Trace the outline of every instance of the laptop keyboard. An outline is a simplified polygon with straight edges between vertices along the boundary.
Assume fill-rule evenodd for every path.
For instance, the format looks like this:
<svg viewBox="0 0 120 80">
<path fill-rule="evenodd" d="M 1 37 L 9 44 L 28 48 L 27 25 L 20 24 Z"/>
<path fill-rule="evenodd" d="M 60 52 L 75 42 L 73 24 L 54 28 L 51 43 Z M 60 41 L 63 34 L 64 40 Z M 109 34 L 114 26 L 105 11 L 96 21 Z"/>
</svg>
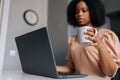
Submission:
<svg viewBox="0 0 120 80">
<path fill-rule="evenodd" d="M 87 76 L 88 75 L 83 74 L 71 73 L 62 72 L 58 72 L 59 76 L 59 77 L 64 78 L 79 78 Z"/>
<path fill-rule="evenodd" d="M 58 72 L 59 75 L 79 75 L 81 74 L 72 73 L 62 72 Z"/>
</svg>

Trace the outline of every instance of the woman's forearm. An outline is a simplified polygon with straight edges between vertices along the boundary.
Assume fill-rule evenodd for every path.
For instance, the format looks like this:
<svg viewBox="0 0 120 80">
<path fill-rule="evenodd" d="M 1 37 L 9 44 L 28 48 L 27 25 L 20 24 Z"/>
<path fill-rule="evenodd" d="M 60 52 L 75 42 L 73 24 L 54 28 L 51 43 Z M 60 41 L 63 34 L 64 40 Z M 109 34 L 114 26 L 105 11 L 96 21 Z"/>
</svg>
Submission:
<svg viewBox="0 0 120 80">
<path fill-rule="evenodd" d="M 71 72 L 71 70 L 69 66 L 65 65 L 66 66 L 56 66 L 58 72 Z"/>
<path fill-rule="evenodd" d="M 100 61 L 101 68 L 102 70 L 107 76 L 112 77 L 115 72 L 117 68 L 116 64 L 115 63 L 110 55 L 108 51 L 104 45 L 102 45 L 101 48 L 98 49 L 99 53 Z"/>
</svg>

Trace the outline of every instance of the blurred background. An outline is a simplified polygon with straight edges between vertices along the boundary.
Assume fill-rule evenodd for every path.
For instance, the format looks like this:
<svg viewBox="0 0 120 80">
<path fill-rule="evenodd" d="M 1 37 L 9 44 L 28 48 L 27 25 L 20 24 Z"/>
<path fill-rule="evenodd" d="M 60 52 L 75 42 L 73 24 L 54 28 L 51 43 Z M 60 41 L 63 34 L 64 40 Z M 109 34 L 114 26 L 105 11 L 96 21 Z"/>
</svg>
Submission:
<svg viewBox="0 0 120 80">
<path fill-rule="evenodd" d="M 18 53 L 14 39 L 15 37 L 31 31 L 44 27 L 48 27 L 50 35 L 51 40 L 53 47 L 56 60 L 56 63 L 59 65 L 64 65 L 66 62 L 66 58 L 65 60 L 68 51 L 67 50 L 67 42 L 68 34 L 72 32 L 70 32 L 68 31 L 69 25 L 67 24 L 66 17 L 66 10 L 67 6 L 71 0 L 1 0 L 0 3 L 0 68 L 4 70 L 21 70 L 21 66 L 19 58 Z M 120 4 L 119 6 L 120 0 L 102 0 L 105 6 L 106 10 L 106 25 L 102 26 L 105 28 L 108 28 L 112 30 L 118 35 L 118 36 L 120 40 Z M 37 24 L 33 26 L 26 24 L 23 18 L 23 14 L 27 9 L 31 9 L 35 11 L 36 11 L 39 16 L 39 20 Z"/>
</svg>

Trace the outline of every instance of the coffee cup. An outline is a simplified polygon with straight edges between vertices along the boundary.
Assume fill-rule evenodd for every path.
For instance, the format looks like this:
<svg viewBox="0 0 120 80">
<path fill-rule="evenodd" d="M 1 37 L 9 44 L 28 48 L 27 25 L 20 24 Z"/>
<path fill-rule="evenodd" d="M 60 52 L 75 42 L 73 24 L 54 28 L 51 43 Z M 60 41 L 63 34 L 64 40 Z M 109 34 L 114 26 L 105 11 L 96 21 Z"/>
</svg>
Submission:
<svg viewBox="0 0 120 80">
<path fill-rule="evenodd" d="M 87 37 L 88 35 L 84 33 L 87 32 L 88 29 L 94 29 L 94 33 L 95 32 L 93 36 L 94 38 L 97 34 L 97 29 L 95 28 L 93 28 L 89 26 L 83 26 L 79 28 L 78 29 L 78 40 L 80 44 L 85 46 L 89 44 L 87 43 L 93 42 L 90 40 L 86 39 L 86 35 Z"/>
</svg>

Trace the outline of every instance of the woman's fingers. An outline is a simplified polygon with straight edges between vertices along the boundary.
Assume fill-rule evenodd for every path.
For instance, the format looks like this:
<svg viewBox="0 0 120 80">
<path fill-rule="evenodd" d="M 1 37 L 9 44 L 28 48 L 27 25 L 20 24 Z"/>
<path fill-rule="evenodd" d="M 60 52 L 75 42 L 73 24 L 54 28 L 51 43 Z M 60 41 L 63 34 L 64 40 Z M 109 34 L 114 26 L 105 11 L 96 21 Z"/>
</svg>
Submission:
<svg viewBox="0 0 120 80">
<path fill-rule="evenodd" d="M 86 39 L 93 41 L 91 43 L 87 43 L 91 46 L 94 46 L 99 47 L 100 44 L 103 44 L 103 40 L 102 42 L 103 37 L 99 35 L 95 36 L 97 37 L 86 36 Z"/>
<path fill-rule="evenodd" d="M 97 40 L 96 37 L 86 36 L 86 40 L 87 39 L 94 42 L 94 43 L 98 41 Z"/>
<path fill-rule="evenodd" d="M 94 29 L 88 29 L 84 34 L 92 36 L 96 35 L 95 34 L 95 33 Z"/>
</svg>

